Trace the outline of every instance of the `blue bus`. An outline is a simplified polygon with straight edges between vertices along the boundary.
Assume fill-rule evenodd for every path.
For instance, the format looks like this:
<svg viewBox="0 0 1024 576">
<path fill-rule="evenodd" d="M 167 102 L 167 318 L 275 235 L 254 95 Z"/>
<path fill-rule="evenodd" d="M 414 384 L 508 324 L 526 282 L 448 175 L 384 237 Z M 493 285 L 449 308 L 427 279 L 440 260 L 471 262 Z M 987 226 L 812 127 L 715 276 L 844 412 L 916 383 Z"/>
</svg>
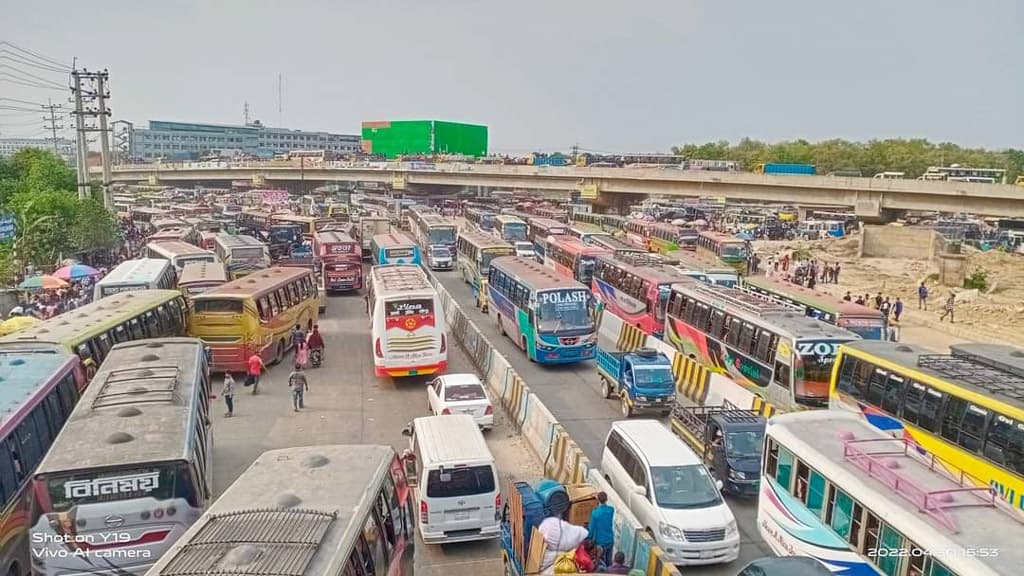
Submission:
<svg viewBox="0 0 1024 576">
<path fill-rule="evenodd" d="M 374 265 L 399 264 L 421 264 L 421 251 L 418 245 L 411 239 L 397 232 L 373 236 L 371 244 L 371 256 Z"/>
<path fill-rule="evenodd" d="M 489 307 L 488 313 L 494 317 L 502 334 L 507 336 L 523 349 L 529 359 L 542 364 L 563 364 L 592 359 L 596 356 L 597 329 L 594 319 L 595 300 L 589 288 L 573 279 L 560 276 L 531 259 L 512 256 L 494 258 L 490 264 L 487 286 Z"/>
</svg>

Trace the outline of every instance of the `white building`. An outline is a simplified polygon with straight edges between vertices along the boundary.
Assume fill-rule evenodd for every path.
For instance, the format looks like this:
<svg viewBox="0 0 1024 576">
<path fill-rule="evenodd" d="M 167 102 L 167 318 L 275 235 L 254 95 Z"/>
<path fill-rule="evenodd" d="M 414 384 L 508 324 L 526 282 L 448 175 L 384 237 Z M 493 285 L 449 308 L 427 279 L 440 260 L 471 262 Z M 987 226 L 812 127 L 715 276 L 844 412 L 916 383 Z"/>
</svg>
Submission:
<svg viewBox="0 0 1024 576">
<path fill-rule="evenodd" d="M 53 151 L 54 144 L 52 139 L 38 138 L 0 138 L 0 157 L 6 158 L 12 156 L 21 150 L 28 148 L 35 148 Z M 75 141 L 63 138 L 57 138 L 57 153 L 71 165 L 75 165 Z"/>
</svg>

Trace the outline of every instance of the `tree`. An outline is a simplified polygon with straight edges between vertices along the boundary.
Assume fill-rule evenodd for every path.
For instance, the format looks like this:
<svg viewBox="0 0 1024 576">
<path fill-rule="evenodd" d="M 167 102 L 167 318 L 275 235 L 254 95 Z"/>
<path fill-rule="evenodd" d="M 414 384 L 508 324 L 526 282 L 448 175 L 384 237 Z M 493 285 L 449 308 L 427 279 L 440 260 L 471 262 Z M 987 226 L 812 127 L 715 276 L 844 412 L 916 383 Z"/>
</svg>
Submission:
<svg viewBox="0 0 1024 576">
<path fill-rule="evenodd" d="M 77 203 L 73 221 L 70 227 L 70 244 L 72 253 L 81 253 L 112 249 L 116 247 L 120 237 L 118 228 L 114 220 L 103 206 L 101 202 L 91 197 Z"/>
</svg>

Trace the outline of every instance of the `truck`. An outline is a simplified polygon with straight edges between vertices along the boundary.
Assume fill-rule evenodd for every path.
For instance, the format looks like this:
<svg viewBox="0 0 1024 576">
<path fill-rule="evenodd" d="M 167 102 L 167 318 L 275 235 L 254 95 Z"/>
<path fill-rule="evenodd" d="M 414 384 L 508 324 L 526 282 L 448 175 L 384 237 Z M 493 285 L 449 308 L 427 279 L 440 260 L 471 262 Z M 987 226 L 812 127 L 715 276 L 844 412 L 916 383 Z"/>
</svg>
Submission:
<svg viewBox="0 0 1024 576">
<path fill-rule="evenodd" d="M 726 401 L 721 406 L 691 406 L 679 401 L 672 410 L 671 428 L 674 433 L 687 443 L 701 456 L 715 478 L 721 481 L 725 492 L 742 497 L 755 497 L 759 492 L 761 453 L 766 424 L 766 419 L 755 411 L 740 409 Z"/>
<path fill-rule="evenodd" d="M 630 352 L 614 351 L 607 351 L 598 346 L 597 351 L 597 368 L 601 384 L 601 393 L 606 398 L 618 397 L 621 403 L 623 416 L 627 418 L 638 412 L 659 412 L 663 417 L 670 413 L 675 403 L 675 378 L 671 370 L 671 361 L 665 354 L 650 348 L 643 348 Z"/>
<path fill-rule="evenodd" d="M 364 260 L 369 259 L 372 239 L 375 235 L 386 234 L 390 232 L 391 226 L 389 218 L 385 216 L 365 216 L 360 218 L 357 230 L 362 247 L 362 256 Z"/>
<path fill-rule="evenodd" d="M 758 165 L 754 172 L 765 174 L 802 175 L 816 175 L 816 168 L 814 165 L 806 164 L 773 163 L 765 163 Z"/>
</svg>

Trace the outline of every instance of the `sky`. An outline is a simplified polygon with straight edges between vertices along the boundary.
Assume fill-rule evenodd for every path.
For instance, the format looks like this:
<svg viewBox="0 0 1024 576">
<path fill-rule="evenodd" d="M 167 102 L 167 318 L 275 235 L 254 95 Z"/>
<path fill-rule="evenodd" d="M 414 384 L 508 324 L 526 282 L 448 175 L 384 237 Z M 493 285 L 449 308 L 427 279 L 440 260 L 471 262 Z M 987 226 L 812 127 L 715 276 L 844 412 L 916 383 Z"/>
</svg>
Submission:
<svg viewBox="0 0 1024 576">
<path fill-rule="evenodd" d="M 355 134 L 369 120 L 436 119 L 488 124 L 492 150 L 513 153 L 579 149 L 600 152 L 666 152 L 674 145 L 750 137 L 767 141 L 917 137 L 992 148 L 1024 148 L 1024 3 L 1019 0 L 863 0 L 688 0 L 660 1 L 288 0 L 93 1 L 0 0 L 0 39 L 58 61 L 109 70 L 113 118 L 144 124 L 151 119 L 242 124 L 245 102 L 253 117 L 274 126 Z M 65 86 L 67 76 L 14 62 L 0 44 L 0 96 L 33 102 L 66 101 L 69 92 L 4 83 L 14 73 L 32 73 Z M 0 110 L 0 135 L 43 135 L 29 112 Z"/>
</svg>

